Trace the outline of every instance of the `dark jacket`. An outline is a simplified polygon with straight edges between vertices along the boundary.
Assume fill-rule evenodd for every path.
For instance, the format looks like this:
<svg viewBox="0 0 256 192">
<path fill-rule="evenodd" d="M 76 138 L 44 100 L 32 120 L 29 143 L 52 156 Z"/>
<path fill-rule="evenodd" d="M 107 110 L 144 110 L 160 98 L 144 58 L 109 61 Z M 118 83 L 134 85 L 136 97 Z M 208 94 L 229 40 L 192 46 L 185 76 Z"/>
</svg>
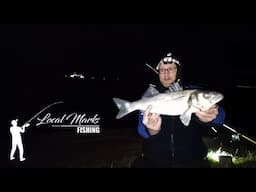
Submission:
<svg viewBox="0 0 256 192">
<path fill-rule="evenodd" d="M 147 163 L 149 167 L 200 167 L 205 165 L 201 164 L 204 162 L 208 151 L 202 140 L 203 136 L 208 134 L 211 130 L 211 126 L 216 126 L 220 125 L 224 123 L 225 113 L 223 109 L 219 106 L 219 113 L 217 117 L 213 122 L 209 123 L 202 123 L 193 113 L 189 126 L 187 127 L 181 122 L 178 116 L 173 116 L 161 115 L 162 119 L 162 126 L 160 132 L 156 135 L 150 136 L 146 128 L 142 122 L 143 118 L 142 114 L 139 115 L 139 120 L 138 131 L 140 135 L 144 138 L 143 145 L 143 160 Z M 159 86 L 155 88 L 160 92 L 164 92 L 163 88 Z"/>
</svg>

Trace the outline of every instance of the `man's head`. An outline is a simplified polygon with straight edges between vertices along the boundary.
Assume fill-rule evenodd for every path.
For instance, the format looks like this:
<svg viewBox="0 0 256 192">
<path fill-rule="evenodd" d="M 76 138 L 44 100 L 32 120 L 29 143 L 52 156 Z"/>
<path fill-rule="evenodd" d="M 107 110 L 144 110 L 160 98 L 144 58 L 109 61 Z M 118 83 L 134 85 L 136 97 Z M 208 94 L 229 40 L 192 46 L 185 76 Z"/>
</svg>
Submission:
<svg viewBox="0 0 256 192">
<path fill-rule="evenodd" d="M 168 55 L 161 59 L 156 68 L 158 70 L 159 74 L 159 79 L 161 83 L 164 87 L 168 87 L 173 83 L 178 80 L 179 76 L 178 74 L 180 70 L 180 63 L 170 52 Z"/>
<path fill-rule="evenodd" d="M 14 119 L 16 120 L 12 120 L 11 123 L 13 126 L 17 126 L 18 120 L 19 119 Z"/>
</svg>

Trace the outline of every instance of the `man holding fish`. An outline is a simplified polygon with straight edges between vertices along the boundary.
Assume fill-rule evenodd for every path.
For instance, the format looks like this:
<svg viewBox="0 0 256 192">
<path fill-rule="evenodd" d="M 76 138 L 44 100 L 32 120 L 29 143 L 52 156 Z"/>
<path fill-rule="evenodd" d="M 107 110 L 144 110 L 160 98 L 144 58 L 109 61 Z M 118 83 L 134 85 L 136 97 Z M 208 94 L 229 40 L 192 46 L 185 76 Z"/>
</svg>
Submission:
<svg viewBox="0 0 256 192">
<path fill-rule="evenodd" d="M 216 104 L 224 98 L 221 93 L 188 88 L 182 85 L 181 72 L 181 64 L 176 57 L 170 53 L 161 59 L 156 68 L 155 72 L 157 72 L 159 77 L 159 85 L 150 85 L 144 94 L 141 100 L 133 102 L 129 102 L 115 97 L 114 100 L 120 110 L 116 118 L 120 118 L 133 111 L 140 110 L 139 118 L 138 131 L 143 138 L 143 154 L 134 162 L 133 167 L 152 168 L 190 167 L 210 167 L 206 158 L 207 153 L 207 149 L 202 140 L 203 136 L 211 131 L 211 127 L 224 124 L 225 112 L 221 106 Z"/>
</svg>

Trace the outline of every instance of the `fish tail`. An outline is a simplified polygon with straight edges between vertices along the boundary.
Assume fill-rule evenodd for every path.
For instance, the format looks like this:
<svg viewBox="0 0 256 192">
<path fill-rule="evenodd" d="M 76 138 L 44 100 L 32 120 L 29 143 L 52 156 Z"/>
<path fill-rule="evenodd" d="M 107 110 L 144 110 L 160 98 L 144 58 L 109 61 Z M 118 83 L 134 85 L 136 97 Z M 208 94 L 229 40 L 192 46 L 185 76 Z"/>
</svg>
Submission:
<svg viewBox="0 0 256 192">
<path fill-rule="evenodd" d="M 128 101 L 121 99 L 117 98 L 113 98 L 113 99 L 119 110 L 118 115 L 117 113 L 116 119 L 119 119 L 123 117 L 132 111 L 131 107 L 131 103 Z"/>
</svg>

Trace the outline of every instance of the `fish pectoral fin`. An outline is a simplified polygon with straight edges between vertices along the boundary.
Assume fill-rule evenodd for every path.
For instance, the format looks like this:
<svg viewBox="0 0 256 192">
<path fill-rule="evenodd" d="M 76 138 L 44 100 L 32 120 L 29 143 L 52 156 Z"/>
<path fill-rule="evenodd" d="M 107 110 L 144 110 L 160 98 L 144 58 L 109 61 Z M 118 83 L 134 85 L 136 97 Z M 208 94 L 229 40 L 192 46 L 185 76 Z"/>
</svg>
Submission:
<svg viewBox="0 0 256 192">
<path fill-rule="evenodd" d="M 180 114 L 180 119 L 185 126 L 188 126 L 190 122 L 192 114 L 191 110 L 190 109 L 189 107 L 181 116 Z"/>
</svg>

